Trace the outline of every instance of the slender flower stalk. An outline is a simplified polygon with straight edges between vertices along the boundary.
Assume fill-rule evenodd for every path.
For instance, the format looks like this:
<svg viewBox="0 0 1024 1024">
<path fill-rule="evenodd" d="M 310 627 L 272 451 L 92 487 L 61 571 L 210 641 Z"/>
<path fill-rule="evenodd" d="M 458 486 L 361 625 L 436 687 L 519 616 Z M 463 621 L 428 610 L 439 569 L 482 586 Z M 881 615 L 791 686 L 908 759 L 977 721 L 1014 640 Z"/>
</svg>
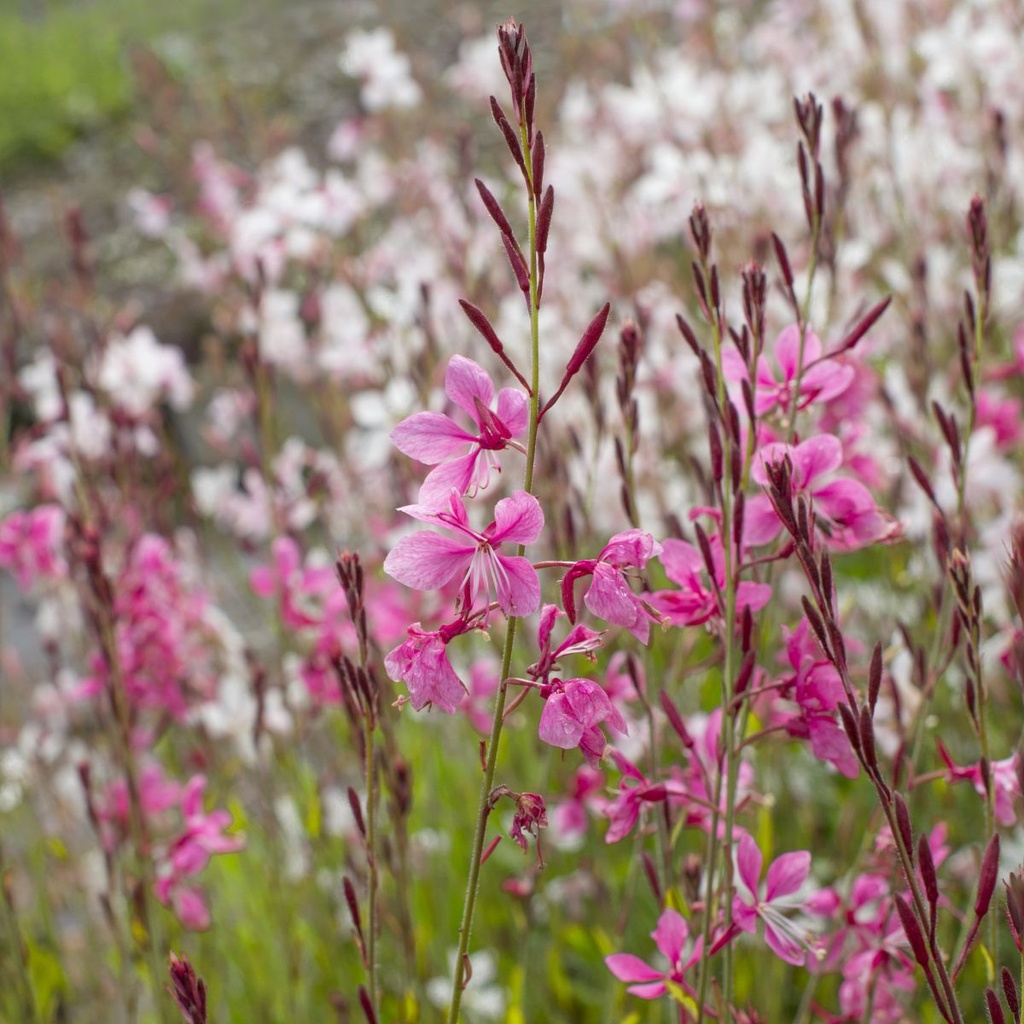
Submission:
<svg viewBox="0 0 1024 1024">
<path fill-rule="evenodd" d="M 519 143 L 523 157 L 521 165 L 527 187 L 529 235 L 529 303 L 531 355 L 528 434 L 523 490 L 532 495 L 540 410 L 539 326 L 540 282 L 538 256 L 538 201 L 533 175 L 533 147 L 532 103 L 527 117 L 526 91 L 535 89 L 532 68 L 532 57 L 521 27 L 510 22 L 498 27 L 499 48 L 504 58 L 509 55 L 518 62 L 518 88 L 515 69 L 506 68 L 519 116 Z M 457 1024 L 459 1018 L 477 896 L 496 769 L 518 623 L 518 618 L 509 616 L 502 653 L 500 673 L 501 683 L 497 692 L 482 781 L 454 970 L 453 986 L 447 1018 L 448 1024 Z M 516 553 L 520 558 L 525 554 L 525 545 L 520 544 Z M 520 39 L 524 48 L 519 51 Z"/>
</svg>

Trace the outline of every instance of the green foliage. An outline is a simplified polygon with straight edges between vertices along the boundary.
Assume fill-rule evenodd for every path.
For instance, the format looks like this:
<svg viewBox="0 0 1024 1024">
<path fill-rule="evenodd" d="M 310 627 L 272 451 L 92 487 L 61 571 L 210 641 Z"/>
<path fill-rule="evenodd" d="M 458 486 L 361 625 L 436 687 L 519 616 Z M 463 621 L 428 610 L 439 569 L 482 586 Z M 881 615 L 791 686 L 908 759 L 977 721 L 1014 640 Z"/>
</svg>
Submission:
<svg viewBox="0 0 1024 1024">
<path fill-rule="evenodd" d="M 126 55 L 132 44 L 151 44 L 169 32 L 200 31 L 247 8 L 238 0 L 220 0 L 215 4 L 199 0 L 182 0 L 170 6 L 137 0 L 92 0 L 86 4 L 57 0 L 31 12 L 0 5 L 0 174 L 57 158 L 76 138 L 130 112 L 133 101 L 132 79 Z"/>
</svg>

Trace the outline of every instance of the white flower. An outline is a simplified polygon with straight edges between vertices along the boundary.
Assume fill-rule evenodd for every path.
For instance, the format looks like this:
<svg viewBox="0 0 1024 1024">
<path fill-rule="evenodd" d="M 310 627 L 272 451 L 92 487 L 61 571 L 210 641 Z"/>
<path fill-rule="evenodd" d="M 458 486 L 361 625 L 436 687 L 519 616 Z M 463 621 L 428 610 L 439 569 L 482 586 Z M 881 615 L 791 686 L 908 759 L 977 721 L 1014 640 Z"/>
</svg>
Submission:
<svg viewBox="0 0 1024 1024">
<path fill-rule="evenodd" d="M 150 327 L 139 325 L 126 337 L 116 337 L 110 340 L 104 352 L 97 375 L 98 386 L 107 393 L 113 403 L 136 417 L 143 417 L 160 399 L 166 399 L 174 409 L 186 409 L 192 401 L 194 387 L 180 349 L 159 343 Z"/>
<path fill-rule="evenodd" d="M 418 105 L 422 94 L 420 88 L 411 75 L 409 57 L 394 50 L 394 38 L 387 28 L 380 28 L 370 31 L 356 31 L 349 34 L 346 48 L 339 58 L 339 66 L 344 73 L 361 80 L 361 98 L 364 105 L 371 113 L 390 107 L 406 108 Z"/>
</svg>

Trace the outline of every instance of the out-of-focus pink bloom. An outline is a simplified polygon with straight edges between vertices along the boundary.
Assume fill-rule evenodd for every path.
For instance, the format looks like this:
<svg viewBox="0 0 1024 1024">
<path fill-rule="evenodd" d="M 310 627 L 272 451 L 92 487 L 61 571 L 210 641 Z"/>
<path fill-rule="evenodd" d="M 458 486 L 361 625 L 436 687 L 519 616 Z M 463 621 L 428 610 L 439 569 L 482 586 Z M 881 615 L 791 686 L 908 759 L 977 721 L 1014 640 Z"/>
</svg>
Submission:
<svg viewBox="0 0 1024 1024">
<path fill-rule="evenodd" d="M 798 715 L 781 715 L 782 721 L 790 735 L 809 739 L 815 756 L 830 763 L 847 778 L 855 778 L 859 771 L 859 764 L 847 737 L 837 720 L 836 711 L 840 702 L 846 700 L 842 684 L 837 672 L 821 653 L 812 635 L 807 620 L 803 619 L 794 631 L 785 630 L 787 658 L 795 673 L 779 693 L 795 701 L 798 707 Z"/>
<path fill-rule="evenodd" d="M 423 531 L 401 538 L 385 560 L 384 570 L 401 583 L 414 589 L 431 590 L 443 587 L 461 573 L 460 587 L 465 611 L 474 607 L 479 599 L 489 604 L 493 594 L 505 615 L 518 617 L 532 613 L 540 604 L 540 586 L 536 571 L 526 557 L 499 555 L 496 550 L 501 543 L 528 544 L 536 540 L 543 528 L 544 516 L 537 499 L 527 492 L 519 491 L 497 503 L 494 521 L 481 533 L 470 528 L 463 498 L 452 491 L 447 512 L 421 505 L 405 506 L 402 511 L 418 520 L 443 527 L 459 535 L 463 539 L 454 539 L 432 532 Z"/>
<path fill-rule="evenodd" d="M 977 404 L 976 422 L 978 427 L 988 426 L 993 429 L 997 447 L 1001 449 L 1020 443 L 1021 435 L 1022 409 L 1020 399 L 1000 396 L 986 389 L 982 389 L 977 392 L 976 400 Z"/>
<path fill-rule="evenodd" d="M 212 854 L 236 852 L 244 848 L 244 839 L 240 836 L 225 835 L 224 830 L 232 823 L 232 816 L 228 811 L 218 810 L 208 813 L 203 811 L 203 794 L 206 783 L 205 776 L 197 775 L 186 784 L 182 795 L 181 808 L 185 821 L 185 830 L 170 849 L 170 860 L 174 871 L 180 875 L 196 875 L 205 868 Z"/>
<path fill-rule="evenodd" d="M 776 377 L 763 354 L 757 363 L 755 385 L 755 413 L 760 416 L 776 408 L 785 413 L 789 411 L 800 366 L 800 327 L 793 323 L 784 329 L 774 341 L 773 355 L 780 374 Z M 854 369 L 831 359 L 821 360 L 822 344 L 816 334 L 808 327 L 805 334 L 802 366 L 806 367 L 800 379 L 800 391 L 797 409 L 802 409 L 814 402 L 826 402 L 841 394 L 848 387 L 854 376 Z M 723 371 L 727 380 L 737 382 L 749 379 L 746 366 L 738 351 L 731 347 L 724 347 L 722 354 Z"/>
<path fill-rule="evenodd" d="M 505 448 L 511 439 L 521 436 L 527 428 L 529 416 L 526 395 L 519 389 L 505 388 L 498 392 L 496 409 L 492 411 L 495 394 L 493 381 L 480 366 L 468 358 L 457 355 L 450 361 L 446 375 L 445 389 L 449 399 L 469 416 L 476 429 L 476 433 L 467 432 L 447 415 L 434 412 L 415 413 L 397 425 L 391 433 L 391 440 L 401 452 L 421 462 L 436 466 L 423 482 L 419 495 L 419 505 L 444 507 L 453 488 L 460 494 L 474 494 L 488 485 L 491 472 L 502 469 L 496 454 Z"/>
<path fill-rule="evenodd" d="M 283 625 L 293 630 L 315 626 L 322 619 L 322 611 L 315 606 L 322 603 L 326 591 L 334 593 L 339 591 L 332 567 L 323 566 L 309 569 L 304 568 L 302 553 L 298 545 L 290 536 L 276 538 L 271 549 L 274 564 L 257 566 L 250 572 L 250 583 L 255 593 L 264 598 L 276 597 L 280 604 L 280 612 Z"/>
<path fill-rule="evenodd" d="M 570 679 L 563 681 L 557 679 L 540 691 L 547 700 L 539 722 L 539 736 L 541 740 L 559 748 L 568 750 L 578 747 L 592 767 L 596 767 L 604 751 L 606 740 L 599 724 L 605 722 L 622 734 L 628 733 L 625 720 L 598 683 L 584 679 Z"/>
<path fill-rule="evenodd" d="M 492 721 L 491 713 L 494 697 L 500 685 L 499 672 L 492 660 L 477 659 L 470 667 L 468 685 L 460 703 L 459 708 L 469 719 L 475 729 L 486 736 L 490 732 Z"/>
<path fill-rule="evenodd" d="M 38 578 L 61 578 L 67 571 L 61 548 L 65 519 L 64 510 L 57 504 L 44 504 L 29 510 L 20 510 L 10 513 L 0 524 L 0 567 L 13 571 L 22 590 L 27 591 Z"/>
<path fill-rule="evenodd" d="M 852 550 L 885 538 L 892 530 L 892 525 L 879 510 L 871 494 L 863 484 L 848 478 L 825 480 L 840 467 L 843 459 L 841 442 L 832 435 L 817 435 L 795 446 L 779 443 L 766 444 L 757 452 L 752 468 L 752 478 L 764 487 L 768 485 L 767 467 L 788 457 L 792 463 L 792 495 L 807 494 L 812 498 L 820 531 L 829 546 L 842 550 Z M 743 542 L 752 546 L 762 545 L 772 540 L 781 530 L 781 522 L 766 493 L 747 501 Z"/>
<path fill-rule="evenodd" d="M 611 755 L 622 774 L 620 779 L 618 796 L 606 804 L 603 811 L 611 823 L 605 837 L 606 843 L 615 843 L 626 837 L 633 830 L 643 805 L 659 803 L 674 796 L 684 800 L 687 795 L 685 786 L 677 779 L 653 782 L 647 779 L 634 764 L 617 751 L 613 751 Z"/>
<path fill-rule="evenodd" d="M 696 998 L 696 991 L 686 980 L 685 973 L 703 957 L 703 943 L 701 935 L 691 944 L 687 922 L 676 910 L 667 909 L 662 912 L 656 928 L 651 934 L 659 951 L 668 962 L 668 970 L 658 970 L 632 954 L 621 953 L 605 957 L 606 964 L 615 977 L 630 984 L 628 990 L 632 994 L 645 999 L 657 999 L 669 991 L 667 983 L 680 988 L 691 998 Z"/>
<path fill-rule="evenodd" d="M 665 616 L 667 622 L 680 626 L 699 625 L 724 616 L 724 610 L 720 605 L 718 594 L 725 586 L 724 554 L 720 536 L 714 535 L 710 539 L 717 580 L 717 589 L 707 582 L 707 571 L 703 557 L 698 549 L 689 543 L 673 538 L 665 539 L 660 560 L 669 579 L 678 585 L 679 590 L 664 590 L 647 595 L 648 602 Z M 749 607 L 753 613 L 764 607 L 771 598 L 771 586 L 744 580 L 737 588 L 737 608 Z"/>
<path fill-rule="evenodd" d="M 127 784 L 124 779 L 117 779 L 110 783 L 96 802 L 97 817 L 103 825 L 104 846 L 112 850 L 129 835 L 130 810 Z M 159 764 L 151 762 L 144 766 L 138 777 L 138 791 L 141 810 L 147 820 L 155 819 L 165 811 L 179 804 L 183 790 L 179 783 L 165 778 L 163 770 Z"/>
<path fill-rule="evenodd" d="M 764 895 L 760 895 L 760 880 L 763 857 L 754 839 L 748 833 L 739 837 L 736 854 L 737 893 L 733 901 L 732 913 L 735 925 L 745 932 L 755 932 L 758 917 L 764 923 L 766 942 L 775 954 L 788 963 L 798 966 L 805 964 L 807 950 L 816 948 L 810 932 L 785 915 L 784 911 L 804 908 L 806 900 L 796 895 L 806 880 L 810 870 L 811 856 L 807 850 L 785 854 L 773 861 L 768 870 Z"/>
<path fill-rule="evenodd" d="M 602 795 L 604 787 L 604 774 L 600 769 L 583 766 L 578 769 L 574 777 L 571 795 L 566 799 L 558 803 L 552 810 L 552 825 L 557 842 L 562 841 L 571 843 L 586 833 L 589 819 L 589 812 L 599 811 L 603 808 L 605 801 Z"/>
<path fill-rule="evenodd" d="M 650 558 L 659 556 L 662 547 L 649 533 L 634 529 L 613 536 L 595 559 L 578 561 L 568 571 L 562 581 L 563 605 L 571 621 L 575 621 L 575 604 L 573 588 L 576 579 L 592 574 L 592 582 L 583 598 L 589 611 L 598 618 L 628 628 L 641 643 L 648 643 L 650 632 L 650 622 L 658 619 L 628 585 L 623 574 L 630 568 L 643 569 Z"/>
<path fill-rule="evenodd" d="M 990 772 L 996 820 L 1003 826 L 1015 825 L 1018 820 L 1016 806 L 1021 797 L 1021 793 L 1017 767 L 1019 755 L 1015 754 L 1004 760 L 990 762 Z M 980 797 L 986 798 L 985 786 L 979 764 L 962 767 L 956 765 L 943 744 L 939 741 L 939 752 L 945 763 L 952 781 L 969 781 Z"/>
<path fill-rule="evenodd" d="M 418 622 L 409 628 L 407 640 L 389 653 L 385 659 L 385 667 L 391 680 L 406 682 L 414 709 L 418 711 L 429 705 L 434 705 L 452 715 L 468 692 L 451 665 L 446 652 L 446 644 L 471 628 L 465 619 L 461 618 L 455 622 L 441 627 L 436 631 L 424 631 Z"/>
<path fill-rule="evenodd" d="M 213 694 L 217 684 L 217 645 L 207 622 L 207 598 L 204 592 L 192 588 L 169 543 L 162 537 L 146 533 L 134 544 L 124 566 L 113 582 L 116 644 L 120 666 L 129 698 L 137 708 L 162 711 L 179 720 L 197 703 Z M 82 680 L 74 694 L 75 700 L 96 696 L 106 687 L 108 668 L 99 652 L 92 657 L 93 675 Z"/>
</svg>

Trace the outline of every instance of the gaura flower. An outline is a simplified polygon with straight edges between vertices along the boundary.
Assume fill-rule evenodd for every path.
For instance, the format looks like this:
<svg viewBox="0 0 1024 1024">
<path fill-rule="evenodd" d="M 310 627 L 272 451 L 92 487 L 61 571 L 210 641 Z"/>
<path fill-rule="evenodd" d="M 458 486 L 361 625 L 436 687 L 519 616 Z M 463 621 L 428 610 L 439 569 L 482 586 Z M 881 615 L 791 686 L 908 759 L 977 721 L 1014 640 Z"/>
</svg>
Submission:
<svg viewBox="0 0 1024 1024">
<path fill-rule="evenodd" d="M 754 933 L 758 917 L 764 923 L 766 942 L 775 954 L 788 963 L 799 966 L 805 963 L 807 949 L 814 948 L 812 934 L 782 911 L 803 908 L 806 901 L 797 895 L 810 872 L 811 856 L 807 850 L 784 854 L 775 860 L 768 869 L 764 894 L 760 895 L 760 879 L 763 857 L 754 839 L 746 833 L 740 837 L 736 852 L 737 890 L 732 909 L 734 925 L 746 932 Z"/>
<path fill-rule="evenodd" d="M 800 366 L 800 326 L 793 324 L 783 330 L 775 340 L 773 351 L 774 361 L 782 375 L 776 377 L 764 356 L 758 360 L 754 390 L 756 413 L 759 417 L 777 407 L 787 413 L 790 407 Z M 815 402 L 826 402 L 843 393 L 849 386 L 855 374 L 854 368 L 831 359 L 821 359 L 822 345 L 816 334 L 809 327 L 805 333 L 802 365 L 805 369 L 800 376 L 798 411 Z M 727 380 L 736 382 L 749 379 L 747 369 L 738 351 L 727 346 L 722 352 L 723 372 Z"/>
<path fill-rule="evenodd" d="M 657 617 L 630 588 L 623 573 L 630 568 L 643 569 L 649 559 L 661 554 L 661 546 L 649 533 L 634 529 L 613 536 L 595 559 L 577 561 L 568 571 L 562 581 L 563 604 L 571 621 L 575 621 L 576 614 L 573 590 L 575 581 L 585 575 L 592 575 L 593 579 L 584 597 L 584 602 L 589 611 L 598 618 L 628 628 L 641 643 L 648 643 L 651 621 L 657 621 Z"/>
<path fill-rule="evenodd" d="M 385 560 L 384 570 L 399 582 L 414 589 L 431 590 L 443 587 L 461 574 L 460 586 L 463 608 L 467 612 L 481 600 L 485 605 L 494 597 L 505 615 L 519 617 L 532 613 L 540 605 L 540 583 L 532 563 L 524 557 L 498 554 L 497 548 L 503 543 L 528 544 L 536 540 L 544 527 L 544 517 L 537 498 L 521 490 L 496 503 L 494 521 L 481 533 L 470 527 L 463 498 L 452 489 L 447 511 L 420 505 L 405 506 L 399 510 L 416 519 L 442 527 L 455 533 L 457 539 L 424 530 L 401 538 Z"/>
<path fill-rule="evenodd" d="M 568 750 L 579 747 L 592 767 L 596 767 L 604 751 L 606 740 L 599 723 L 606 722 L 623 735 L 628 732 L 625 720 L 600 685 L 594 681 L 582 679 L 555 680 L 540 691 L 547 701 L 541 715 L 538 733 L 541 740 L 559 748 Z"/>
<path fill-rule="evenodd" d="M 651 934 L 659 951 L 668 961 L 668 970 L 658 970 L 632 954 L 623 953 L 607 956 L 605 962 L 609 969 L 619 980 L 630 983 L 628 992 L 643 999 L 656 999 L 677 988 L 693 999 L 697 994 L 685 978 L 686 972 L 703 958 L 703 942 L 700 936 L 690 946 L 688 925 L 682 915 L 672 909 L 666 909 L 660 916 L 657 927 Z"/>
<path fill-rule="evenodd" d="M 492 410 L 495 392 L 491 379 L 479 365 L 465 357 L 457 355 L 450 361 L 446 375 L 445 388 L 448 398 L 471 418 L 477 433 L 465 430 L 446 414 L 428 411 L 416 413 L 399 423 L 390 435 L 395 446 L 405 454 L 423 463 L 436 466 L 424 480 L 419 493 L 419 504 L 443 508 L 453 488 L 460 494 L 474 494 L 488 484 L 492 470 L 501 472 L 497 455 L 511 440 L 525 433 L 529 418 L 526 394 L 516 388 L 506 388 L 498 392 L 496 408 Z"/>
</svg>

